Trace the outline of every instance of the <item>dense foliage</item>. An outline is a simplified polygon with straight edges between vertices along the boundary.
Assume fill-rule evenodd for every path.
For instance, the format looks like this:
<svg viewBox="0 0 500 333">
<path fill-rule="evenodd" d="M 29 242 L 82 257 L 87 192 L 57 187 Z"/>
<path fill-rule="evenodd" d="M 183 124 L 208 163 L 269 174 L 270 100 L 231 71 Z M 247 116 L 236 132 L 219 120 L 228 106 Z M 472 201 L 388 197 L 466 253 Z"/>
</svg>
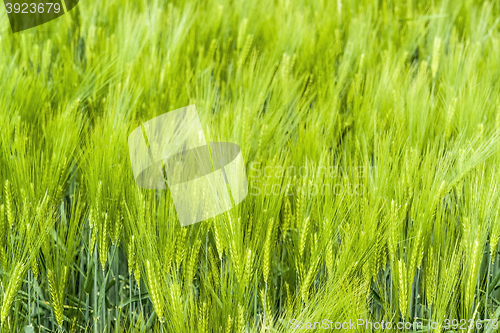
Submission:
<svg viewBox="0 0 500 333">
<path fill-rule="evenodd" d="M 302 322 L 363 320 L 421 322 L 425 326 L 438 320 L 444 332 L 444 319 L 471 320 L 497 319 L 500 315 L 499 206 L 500 50 L 500 4 L 473 0 L 385 1 L 372 0 L 178 1 L 85 0 L 69 13 L 44 25 L 13 35 L 5 11 L 0 11 L 0 332 L 150 332 L 290 332 L 292 318 Z M 181 229 L 169 192 L 139 189 L 133 179 L 126 139 L 132 130 L 152 117 L 191 104 L 196 104 L 208 140 L 238 143 L 245 159 L 250 194 L 239 206 L 214 218 Z"/>
</svg>

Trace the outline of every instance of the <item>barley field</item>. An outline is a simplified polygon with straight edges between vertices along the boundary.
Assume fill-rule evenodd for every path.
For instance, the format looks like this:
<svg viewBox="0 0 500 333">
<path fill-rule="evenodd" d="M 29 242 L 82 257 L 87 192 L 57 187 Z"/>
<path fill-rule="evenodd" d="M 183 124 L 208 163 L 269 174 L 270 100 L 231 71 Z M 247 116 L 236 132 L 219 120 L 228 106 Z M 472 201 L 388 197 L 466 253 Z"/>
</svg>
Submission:
<svg viewBox="0 0 500 333">
<path fill-rule="evenodd" d="M 0 332 L 311 332 L 332 331 L 387 332 L 387 323 L 406 323 L 396 331 L 445 332 L 449 331 L 496 332 L 500 315 L 500 262 L 498 252 L 500 233 L 500 3 L 471 0 L 380 1 L 376 0 L 232 0 L 179 1 L 139 0 L 82 0 L 77 7 L 54 21 L 13 34 L 3 4 L 0 13 Z M 245 200 L 224 214 L 181 228 L 170 190 L 155 190 L 138 188 L 133 176 L 127 139 L 132 130 L 156 116 L 195 103 L 207 140 L 238 143 L 245 161 L 248 191 Z"/>
</svg>

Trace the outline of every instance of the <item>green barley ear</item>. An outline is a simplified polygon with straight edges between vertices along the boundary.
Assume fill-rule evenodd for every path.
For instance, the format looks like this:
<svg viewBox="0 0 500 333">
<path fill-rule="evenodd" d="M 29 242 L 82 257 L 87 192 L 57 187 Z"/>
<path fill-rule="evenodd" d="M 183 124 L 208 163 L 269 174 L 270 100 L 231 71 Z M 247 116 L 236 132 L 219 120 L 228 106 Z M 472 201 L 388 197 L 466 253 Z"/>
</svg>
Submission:
<svg viewBox="0 0 500 333">
<path fill-rule="evenodd" d="M 243 46 L 243 39 L 246 34 L 246 30 L 248 22 L 248 18 L 244 18 L 239 28 L 237 39 L 237 49 L 240 50 Z"/>
<path fill-rule="evenodd" d="M 96 207 L 96 213 L 99 214 L 100 214 L 100 206 L 102 190 L 102 181 L 99 181 L 98 186 L 97 194 L 95 199 Z"/>
<path fill-rule="evenodd" d="M 95 215 L 93 209 L 90 209 L 89 215 L 88 218 L 91 236 L 90 243 L 90 252 L 93 253 L 95 248 L 95 244 L 97 239 L 97 233 L 96 222 L 94 217 Z"/>
<path fill-rule="evenodd" d="M 483 142 L 484 136 L 484 125 L 483 123 L 479 123 L 477 126 L 477 133 L 478 133 L 477 135 L 479 142 Z"/>
<path fill-rule="evenodd" d="M 27 227 L 28 237 L 28 241 L 30 245 L 35 244 L 35 242 L 34 238 L 39 236 L 36 233 L 35 226 L 31 226 L 28 222 Z M 36 279 L 37 278 L 38 278 L 39 273 L 37 259 L 38 255 L 37 257 L 38 249 L 35 254 L 34 252 L 34 257 L 30 264 L 31 269 Z"/>
<path fill-rule="evenodd" d="M 161 322 L 163 319 L 163 314 L 164 300 L 158 280 L 158 274 L 155 268 L 155 265 L 148 260 L 146 260 L 145 265 L 146 270 L 147 278 L 149 282 L 149 292 L 153 306 L 158 317 Z"/>
<path fill-rule="evenodd" d="M 424 61 L 421 62 L 419 66 L 418 80 L 419 80 L 422 82 L 426 80 L 428 68 L 428 62 L 424 60 Z"/>
<path fill-rule="evenodd" d="M 40 223 L 44 223 L 48 220 L 46 219 L 52 218 L 49 206 L 50 201 L 51 197 L 46 193 L 41 203 L 37 209 L 37 219 Z"/>
<path fill-rule="evenodd" d="M 134 277 L 136 281 L 138 289 L 140 290 L 141 288 L 141 282 L 140 284 L 141 278 L 141 269 L 140 264 L 138 260 L 136 260 L 135 263 L 135 265 L 133 265 Z"/>
<path fill-rule="evenodd" d="M 405 262 L 402 260 L 398 260 L 399 280 L 399 300 L 400 310 L 403 316 L 403 318 L 406 318 L 407 312 L 407 273 L 405 265 Z"/>
<path fill-rule="evenodd" d="M 4 270 L 7 269 L 7 256 L 5 252 L 5 247 L 6 243 L 5 238 L 7 227 L 5 219 L 5 209 L 3 204 L 1 205 L 0 206 L 0 264 L 3 268 Z"/>
<path fill-rule="evenodd" d="M 264 249 L 263 270 L 263 275 L 265 283 L 268 284 L 271 269 L 270 265 L 271 249 L 273 245 L 273 232 L 274 220 L 275 219 L 271 218 L 268 226 L 265 243 L 264 244 Z"/>
<path fill-rule="evenodd" d="M 410 274 L 414 274 L 416 269 L 420 267 L 421 265 L 421 253 L 423 252 L 422 235 L 422 227 L 420 227 L 417 233 L 417 235 L 413 244 L 412 255 L 411 253 L 409 272 Z"/>
<path fill-rule="evenodd" d="M 240 58 L 238 62 L 238 65 L 241 66 L 245 63 L 253 41 L 253 35 L 248 35 L 245 42 L 243 49 L 242 49 Z"/>
<path fill-rule="evenodd" d="M 135 266 L 135 246 L 134 242 L 135 242 L 134 236 L 133 234 L 128 243 L 127 257 L 129 258 L 127 260 L 128 264 L 128 268 L 129 276 L 130 274 L 131 276 Z"/>
<path fill-rule="evenodd" d="M 106 212 L 104 215 L 104 221 L 102 225 L 102 233 L 100 239 L 98 250 L 99 252 L 99 257 L 102 267 L 102 271 L 103 269 L 104 271 L 107 260 L 107 253 L 108 249 L 107 244 L 108 214 Z"/>
<path fill-rule="evenodd" d="M 445 139 L 449 139 L 449 138 L 451 134 L 451 126 L 453 118 L 454 117 L 457 98 L 453 98 L 452 103 L 448 106 L 448 110 L 446 114 L 445 125 L 444 127 Z"/>
<path fill-rule="evenodd" d="M 2 303 L 0 314 L 0 320 L 3 326 L 4 325 L 12 304 L 14 301 L 16 295 L 22 284 L 24 278 L 25 270 L 25 266 L 22 262 L 18 262 L 15 266 L 4 293 Z"/>
<path fill-rule="evenodd" d="M 301 232 L 299 246 L 299 255 L 302 260 L 304 256 L 304 251 L 305 251 L 308 234 L 310 230 L 310 219 L 311 218 L 307 217 L 304 222 L 303 225 Z"/>
<path fill-rule="evenodd" d="M 217 262 L 218 257 L 212 247 L 209 247 L 209 256 L 208 254 L 210 272 L 211 276 L 213 279 L 214 284 L 216 288 L 220 288 L 221 287 L 220 272 L 221 267 L 219 262 Z"/>
<path fill-rule="evenodd" d="M 251 238 L 252 233 L 253 229 L 253 224 L 250 215 L 247 215 L 247 219 L 248 221 L 245 233 L 244 241 L 252 239 Z"/>
<path fill-rule="evenodd" d="M 62 276 L 60 280 L 59 293 L 60 300 L 63 302 L 65 297 L 64 298 L 66 286 L 67 285 L 70 273 L 69 267 L 66 265 L 64 265 L 63 268 L 62 272 Z"/>
<path fill-rule="evenodd" d="M 467 307 L 471 306 L 473 301 L 474 295 L 474 290 L 476 286 L 475 282 L 477 278 L 477 269 L 479 269 L 477 262 L 482 263 L 479 259 L 479 255 L 483 256 L 482 255 L 482 249 L 479 248 L 479 242 L 477 238 L 473 243 L 472 250 L 472 254 L 471 258 L 472 264 L 469 268 L 469 277 L 468 275 L 469 282 L 466 286 L 465 305 Z"/>
<path fill-rule="evenodd" d="M 10 229 L 12 229 L 13 224 L 14 222 L 15 214 L 12 199 L 12 195 L 10 189 L 10 185 L 8 180 L 6 180 L 5 183 L 5 197 L 7 216 L 7 221 Z"/>
<path fill-rule="evenodd" d="M 207 303 L 205 302 L 203 302 L 199 308 L 198 323 L 198 331 L 202 333 L 208 332 L 208 322 L 207 318 L 208 310 Z"/>
<path fill-rule="evenodd" d="M 497 251 L 498 243 L 500 235 L 500 223 L 496 222 L 498 223 L 493 223 L 493 226 L 490 235 L 490 250 L 491 262 L 494 263 L 495 261 L 495 256 Z M 498 221 L 499 210 L 497 210 L 495 215 L 495 219 L 492 221 Z M 496 193 L 496 189 L 495 187 L 494 193 Z"/>
<path fill-rule="evenodd" d="M 307 302 L 309 298 L 309 289 L 310 289 L 315 276 L 316 276 L 317 268 L 321 258 L 321 256 L 317 256 L 316 260 L 313 262 L 311 264 L 304 280 L 301 286 L 301 295 L 304 302 Z"/>
<path fill-rule="evenodd" d="M 177 311 L 182 310 L 183 306 L 181 302 L 182 298 L 182 296 L 179 283 L 174 279 L 170 285 L 169 291 L 170 293 L 170 299 L 169 301 L 171 308 L 176 310 Z"/>
<path fill-rule="evenodd" d="M 59 326 L 62 327 L 63 325 L 63 305 L 61 301 L 61 296 L 60 298 L 61 292 L 57 288 L 61 286 L 58 286 L 55 280 L 54 272 L 50 269 L 48 269 L 47 274 L 49 285 L 50 293 L 52 300 L 52 306 L 56 320 Z"/>
<path fill-rule="evenodd" d="M 296 214 L 296 226 L 297 228 L 302 219 L 304 214 L 305 202 L 305 192 L 306 191 L 302 190 L 301 191 L 297 191 L 300 193 L 297 193 L 296 208 L 295 212 Z M 299 180 L 298 182 L 301 182 L 301 190 L 305 186 L 304 182 Z M 293 183 L 296 183 L 296 178 L 294 175 L 294 179 Z"/>
<path fill-rule="evenodd" d="M 243 281 L 243 286 L 248 286 L 250 279 L 252 275 L 252 270 L 254 258 L 253 254 L 251 250 L 252 249 L 248 249 L 247 253 L 245 257 L 245 267 Z"/>
<path fill-rule="evenodd" d="M 180 266 L 183 261 L 185 257 L 186 248 L 186 244 L 187 228 L 182 228 L 178 231 L 176 239 L 176 261 L 177 267 L 181 267 Z"/>
<path fill-rule="evenodd" d="M 214 218 L 212 219 L 212 223 L 214 230 L 214 235 L 217 251 L 218 256 L 220 261 L 222 261 L 223 254 L 224 250 L 224 244 L 222 239 L 221 238 L 220 222 Z"/>
<path fill-rule="evenodd" d="M 189 260 L 186 267 L 186 280 L 185 280 L 187 287 L 191 284 L 196 273 L 196 265 L 200 248 L 201 246 L 201 240 L 197 237 L 194 244 L 191 248 Z"/>
<path fill-rule="evenodd" d="M 435 78 L 439 67 L 439 63 L 441 52 L 441 40 L 439 37 L 435 37 L 433 47 L 432 61 L 431 68 L 433 81 Z"/>
<path fill-rule="evenodd" d="M 2 237 L 0 240 L 0 242 L 2 242 L 4 233 L 7 231 L 5 217 L 5 208 L 4 204 L 1 204 L 0 207 L 0 234 Z"/>
<path fill-rule="evenodd" d="M 245 332 L 245 313 L 243 305 L 240 302 L 238 305 L 238 316 L 237 327 L 236 332 Z"/>
<path fill-rule="evenodd" d="M 228 315 L 228 320 L 226 326 L 226 331 L 227 333 L 231 333 L 232 331 L 232 322 L 231 315 Z"/>
<path fill-rule="evenodd" d="M 63 193 L 64 189 L 63 186 L 59 185 L 58 184 L 56 191 L 55 198 L 57 201 L 61 201 L 63 198 Z"/>
<path fill-rule="evenodd" d="M 291 216 L 291 206 L 290 201 L 288 197 L 286 197 L 285 202 L 284 217 L 284 221 L 282 225 L 282 236 L 286 241 L 286 236 L 290 226 Z"/>
<path fill-rule="evenodd" d="M 120 210 L 118 213 L 118 216 L 115 222 L 114 238 L 113 242 L 116 246 L 117 245 L 120 239 L 120 236 L 123 224 L 123 219 L 124 219 L 122 214 Z"/>
</svg>

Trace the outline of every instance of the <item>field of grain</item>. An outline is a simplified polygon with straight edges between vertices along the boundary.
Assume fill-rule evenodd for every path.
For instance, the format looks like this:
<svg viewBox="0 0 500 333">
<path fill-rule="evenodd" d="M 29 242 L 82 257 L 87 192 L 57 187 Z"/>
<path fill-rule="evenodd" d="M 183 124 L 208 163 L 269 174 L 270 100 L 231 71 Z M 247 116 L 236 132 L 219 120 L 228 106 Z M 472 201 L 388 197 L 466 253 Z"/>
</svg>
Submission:
<svg viewBox="0 0 500 333">
<path fill-rule="evenodd" d="M 43 25 L 13 34 L 4 7 L 0 5 L 0 332 L 306 332 L 339 331 L 334 324 L 354 321 L 419 323 L 424 331 L 443 332 L 461 327 L 469 332 L 496 332 L 500 315 L 500 260 L 497 254 L 500 235 L 500 3 L 471 0 L 380 1 L 376 0 L 233 0 L 179 1 L 83 0 L 71 12 Z M 169 190 L 140 189 L 133 178 L 127 139 L 132 130 L 156 116 L 195 103 L 207 140 L 239 144 L 246 164 L 248 194 L 245 200 L 224 214 L 182 228 Z M 385 331 L 360 324 L 356 332 Z M 413 326 L 398 331 L 415 331 Z"/>
</svg>

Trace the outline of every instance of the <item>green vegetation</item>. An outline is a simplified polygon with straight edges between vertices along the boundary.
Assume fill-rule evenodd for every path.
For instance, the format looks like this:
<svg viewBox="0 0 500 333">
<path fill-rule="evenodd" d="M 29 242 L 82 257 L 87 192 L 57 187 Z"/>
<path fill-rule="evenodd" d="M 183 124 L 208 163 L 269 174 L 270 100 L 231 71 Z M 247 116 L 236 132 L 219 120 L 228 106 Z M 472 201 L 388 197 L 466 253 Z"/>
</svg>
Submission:
<svg viewBox="0 0 500 333">
<path fill-rule="evenodd" d="M 6 13 L 0 10 L 0 332 L 291 332 L 290 319 L 313 322 L 323 320 L 420 321 L 425 326 L 439 320 L 441 332 L 446 318 L 468 321 L 500 318 L 499 206 L 500 166 L 500 4 L 473 0 L 442 1 L 302 0 L 250 1 L 84 1 L 69 13 L 45 25 L 12 35 Z M 211 219 L 181 229 L 169 191 L 142 190 L 134 184 L 126 140 L 133 129 L 157 115 L 191 104 L 196 104 L 208 140 L 238 143 L 247 164 L 249 196 L 231 211 Z"/>
</svg>

